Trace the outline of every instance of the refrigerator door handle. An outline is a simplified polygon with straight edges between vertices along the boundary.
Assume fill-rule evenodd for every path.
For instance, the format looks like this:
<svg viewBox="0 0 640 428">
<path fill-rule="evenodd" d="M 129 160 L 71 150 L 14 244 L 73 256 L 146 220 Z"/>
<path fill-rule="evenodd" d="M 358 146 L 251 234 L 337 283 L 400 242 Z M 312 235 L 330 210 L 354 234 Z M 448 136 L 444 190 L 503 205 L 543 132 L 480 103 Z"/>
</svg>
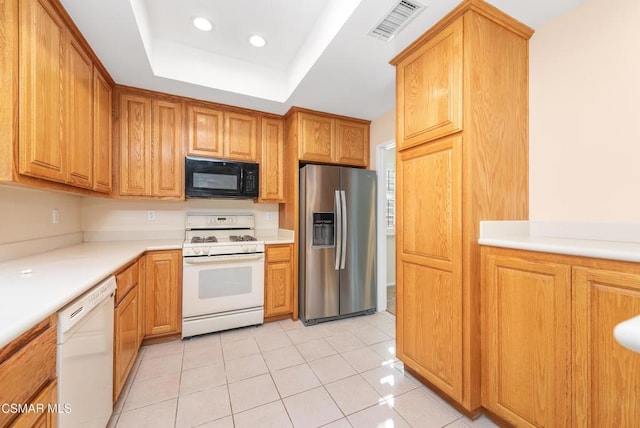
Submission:
<svg viewBox="0 0 640 428">
<path fill-rule="evenodd" d="M 347 235 L 347 214 L 346 195 L 344 190 L 340 190 L 341 198 L 341 207 L 342 211 L 341 218 L 342 222 L 341 231 L 341 243 L 342 247 L 341 252 L 341 269 L 345 269 L 346 257 Z"/>
<path fill-rule="evenodd" d="M 340 244 L 343 238 L 342 227 L 342 211 L 341 204 L 340 191 L 336 190 L 335 193 L 335 198 L 336 222 L 336 236 L 335 243 L 335 270 L 340 270 L 340 258 L 341 250 L 342 246 Z"/>
</svg>

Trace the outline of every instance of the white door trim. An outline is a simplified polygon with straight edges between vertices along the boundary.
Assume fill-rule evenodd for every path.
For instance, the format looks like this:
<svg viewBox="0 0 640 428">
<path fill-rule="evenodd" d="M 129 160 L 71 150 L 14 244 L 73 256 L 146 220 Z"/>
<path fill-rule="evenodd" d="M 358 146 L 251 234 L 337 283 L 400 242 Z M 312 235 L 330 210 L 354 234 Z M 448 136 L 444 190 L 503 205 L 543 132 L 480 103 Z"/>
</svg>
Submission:
<svg viewBox="0 0 640 428">
<path fill-rule="evenodd" d="M 386 207 L 386 191 L 385 150 L 395 147 L 395 140 L 390 140 L 378 146 L 376 155 L 376 168 L 378 177 L 377 196 L 378 201 L 377 206 L 378 213 L 377 214 L 378 221 L 377 222 L 377 258 L 378 262 L 377 273 L 378 283 L 377 304 L 378 312 L 386 311 L 387 307 L 387 246 Z"/>
</svg>

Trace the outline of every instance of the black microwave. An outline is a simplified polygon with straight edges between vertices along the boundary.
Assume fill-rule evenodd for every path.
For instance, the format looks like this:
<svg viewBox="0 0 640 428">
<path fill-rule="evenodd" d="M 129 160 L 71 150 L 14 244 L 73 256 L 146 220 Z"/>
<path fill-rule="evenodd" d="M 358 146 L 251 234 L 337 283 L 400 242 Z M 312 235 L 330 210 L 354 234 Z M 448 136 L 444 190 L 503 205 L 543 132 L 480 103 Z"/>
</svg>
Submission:
<svg viewBox="0 0 640 428">
<path fill-rule="evenodd" d="M 222 198 L 253 199 L 258 197 L 259 187 L 258 164 L 254 163 L 241 162 L 201 158 L 185 157 L 185 194 L 187 198 Z"/>
</svg>

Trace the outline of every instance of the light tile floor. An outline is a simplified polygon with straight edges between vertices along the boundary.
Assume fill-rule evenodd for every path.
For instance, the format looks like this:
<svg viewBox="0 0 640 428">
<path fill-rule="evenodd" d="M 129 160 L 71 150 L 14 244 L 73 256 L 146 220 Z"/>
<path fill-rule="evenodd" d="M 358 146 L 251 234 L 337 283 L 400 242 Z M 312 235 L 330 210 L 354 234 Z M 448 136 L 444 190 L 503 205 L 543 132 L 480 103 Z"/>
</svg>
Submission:
<svg viewBox="0 0 640 428">
<path fill-rule="evenodd" d="M 497 426 L 486 418 L 470 421 L 410 375 L 404 372 L 403 364 L 395 358 L 395 317 L 386 311 L 375 314 L 324 323 L 310 327 L 289 320 L 202 336 L 196 338 L 142 347 L 115 409 L 108 427 L 154 427 L 220 427 L 280 428 L 291 427 L 363 427 L 441 427 L 456 428 Z"/>
</svg>

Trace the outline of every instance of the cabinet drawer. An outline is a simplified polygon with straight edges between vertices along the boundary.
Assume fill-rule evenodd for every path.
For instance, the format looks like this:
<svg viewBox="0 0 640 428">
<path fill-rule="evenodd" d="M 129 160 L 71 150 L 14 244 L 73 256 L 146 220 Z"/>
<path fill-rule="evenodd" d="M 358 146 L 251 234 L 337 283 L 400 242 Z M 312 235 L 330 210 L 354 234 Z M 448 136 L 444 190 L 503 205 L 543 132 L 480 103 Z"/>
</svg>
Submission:
<svg viewBox="0 0 640 428">
<path fill-rule="evenodd" d="M 117 306 L 119 303 L 127 294 L 138 282 L 138 261 L 134 263 L 122 272 L 116 276 L 117 289 L 116 292 L 115 305 Z"/>
<path fill-rule="evenodd" d="M 0 350 L 0 403 L 31 403 L 44 386 L 55 379 L 56 363 L 56 319 L 54 314 L 36 326 L 5 347 Z M 0 426 L 6 426 L 17 414 L 0 412 Z"/>
<path fill-rule="evenodd" d="M 288 244 L 287 245 L 269 246 L 266 247 L 266 257 L 267 263 L 271 262 L 282 261 L 291 261 L 292 246 Z"/>
</svg>

